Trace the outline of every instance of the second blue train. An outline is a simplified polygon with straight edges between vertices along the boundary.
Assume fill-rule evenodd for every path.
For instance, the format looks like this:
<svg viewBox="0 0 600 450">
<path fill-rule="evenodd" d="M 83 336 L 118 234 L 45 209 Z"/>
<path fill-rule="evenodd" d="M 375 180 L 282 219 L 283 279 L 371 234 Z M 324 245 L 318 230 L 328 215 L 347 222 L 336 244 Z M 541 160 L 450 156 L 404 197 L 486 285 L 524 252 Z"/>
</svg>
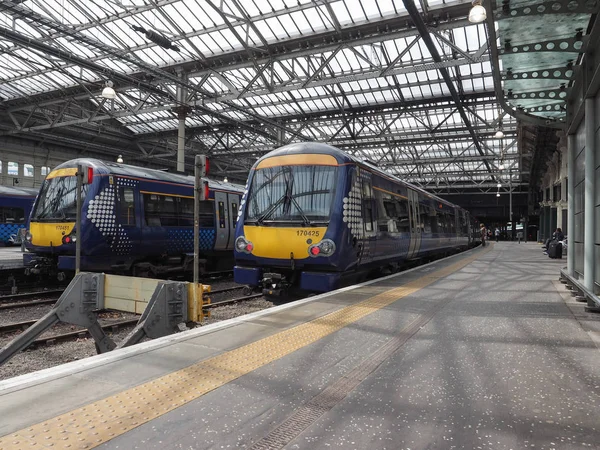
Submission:
<svg viewBox="0 0 600 450">
<path fill-rule="evenodd" d="M 91 159 L 77 159 L 63 163 L 50 172 L 43 184 L 32 210 L 27 238 L 28 253 L 23 256 L 27 273 L 55 276 L 60 280 L 69 277 L 75 269 L 75 247 L 77 239 L 81 239 L 81 270 L 88 271 L 130 274 L 137 276 L 163 277 L 192 271 L 193 250 L 194 198 L 194 177 Z M 232 270 L 233 258 L 234 227 L 243 186 L 203 178 L 205 200 L 200 202 L 200 240 L 201 270 L 205 272 Z M 84 166 L 89 182 L 83 189 L 81 236 L 76 236 L 76 174 L 78 165 Z"/>
</svg>

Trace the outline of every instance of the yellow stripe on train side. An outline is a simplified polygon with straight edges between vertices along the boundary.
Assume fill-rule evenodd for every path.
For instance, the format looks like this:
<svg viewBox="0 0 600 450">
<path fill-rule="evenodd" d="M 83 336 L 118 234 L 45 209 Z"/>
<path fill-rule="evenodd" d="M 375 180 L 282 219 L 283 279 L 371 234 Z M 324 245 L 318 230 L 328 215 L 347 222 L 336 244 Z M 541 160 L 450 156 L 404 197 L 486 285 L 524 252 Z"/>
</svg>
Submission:
<svg viewBox="0 0 600 450">
<path fill-rule="evenodd" d="M 289 260 L 292 252 L 294 259 L 304 259 L 309 257 L 308 249 L 310 245 L 320 242 L 324 237 L 327 227 L 308 227 L 304 228 L 290 227 L 278 227 L 244 226 L 244 237 L 253 244 L 252 255 L 259 257 Z"/>
<path fill-rule="evenodd" d="M 30 222 L 29 230 L 32 236 L 31 243 L 36 246 L 57 246 L 62 245 L 62 240 L 63 236 L 68 235 L 74 230 L 75 222 L 59 223 L 50 223 Z"/>
<path fill-rule="evenodd" d="M 77 172 L 77 168 L 64 168 L 60 169 L 57 169 L 50 172 L 46 177 L 46 179 L 49 179 L 58 177 L 75 176 Z"/>
</svg>

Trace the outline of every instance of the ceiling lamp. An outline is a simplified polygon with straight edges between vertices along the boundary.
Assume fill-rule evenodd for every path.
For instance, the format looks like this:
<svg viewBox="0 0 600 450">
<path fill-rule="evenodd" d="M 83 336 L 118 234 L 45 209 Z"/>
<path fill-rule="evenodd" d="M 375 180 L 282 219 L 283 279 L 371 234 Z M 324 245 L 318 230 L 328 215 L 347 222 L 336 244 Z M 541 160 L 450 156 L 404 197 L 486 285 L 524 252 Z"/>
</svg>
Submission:
<svg viewBox="0 0 600 450">
<path fill-rule="evenodd" d="M 114 89 L 113 90 L 113 85 L 112 81 L 107 81 L 105 86 L 101 94 L 102 97 L 106 99 L 111 99 L 111 100 L 116 98 L 116 93 Z"/>
<path fill-rule="evenodd" d="M 505 136 L 502 130 L 500 129 L 495 133 L 494 137 L 497 139 L 501 139 Z"/>
<path fill-rule="evenodd" d="M 503 168 L 505 167 L 503 163 L 500 163 L 499 168 L 501 170 L 505 169 Z"/>
<path fill-rule="evenodd" d="M 118 163 L 123 163 L 124 161 L 122 157 L 122 155 L 118 155 L 117 162 Z"/>
<path fill-rule="evenodd" d="M 497 185 L 498 188 L 501 188 L 502 186 L 501 182 L 500 184 L 499 182 Z"/>
<path fill-rule="evenodd" d="M 469 22 L 474 23 L 480 23 L 486 20 L 487 16 L 485 8 L 481 4 L 481 0 L 472 0 L 472 7 L 469 12 L 468 18 Z"/>
<path fill-rule="evenodd" d="M 498 197 L 500 197 L 500 193 L 499 192 L 495 195 Z"/>
<path fill-rule="evenodd" d="M 226 183 L 228 182 L 228 178 L 226 176 L 223 181 Z"/>
</svg>

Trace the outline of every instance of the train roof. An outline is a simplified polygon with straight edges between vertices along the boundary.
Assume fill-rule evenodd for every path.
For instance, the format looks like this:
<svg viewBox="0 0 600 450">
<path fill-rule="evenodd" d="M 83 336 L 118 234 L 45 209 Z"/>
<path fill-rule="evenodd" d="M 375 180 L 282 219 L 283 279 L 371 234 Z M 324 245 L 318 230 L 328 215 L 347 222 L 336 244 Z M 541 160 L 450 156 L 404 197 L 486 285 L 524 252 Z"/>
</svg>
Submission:
<svg viewBox="0 0 600 450">
<path fill-rule="evenodd" d="M 392 180 L 399 182 L 412 188 L 435 200 L 450 206 L 461 208 L 461 207 L 449 201 L 436 196 L 419 187 L 405 181 L 398 177 L 381 170 L 372 163 L 354 157 L 335 147 L 325 144 L 313 142 L 306 142 L 302 143 L 296 143 L 283 146 L 270 152 L 259 159 L 256 163 L 254 167 L 261 161 L 270 157 L 294 154 L 324 154 L 334 156 L 340 164 L 352 162 L 360 165 L 375 173 Z"/>
<path fill-rule="evenodd" d="M 22 187 L 18 187 L 0 186 L 0 196 L 26 197 L 34 198 L 38 193 L 40 189 L 34 188 Z"/>
<path fill-rule="evenodd" d="M 79 164 L 92 166 L 95 170 L 101 168 L 109 174 L 134 178 L 152 180 L 189 185 L 193 186 L 195 181 L 193 176 L 154 169 L 146 168 L 114 162 L 107 162 L 96 159 L 88 158 L 80 158 L 67 161 L 59 165 L 55 169 L 71 167 L 75 167 Z M 217 189 L 243 193 L 244 189 L 243 185 L 220 181 L 204 176 L 203 180 L 208 181 L 210 189 Z"/>
</svg>

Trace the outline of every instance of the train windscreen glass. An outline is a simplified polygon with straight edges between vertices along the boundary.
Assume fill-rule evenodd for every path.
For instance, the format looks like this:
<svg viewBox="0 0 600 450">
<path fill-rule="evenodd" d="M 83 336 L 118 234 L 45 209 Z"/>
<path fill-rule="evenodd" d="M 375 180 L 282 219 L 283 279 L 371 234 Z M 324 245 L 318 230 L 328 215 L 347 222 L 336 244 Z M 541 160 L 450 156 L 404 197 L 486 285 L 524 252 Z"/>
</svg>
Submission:
<svg viewBox="0 0 600 450">
<path fill-rule="evenodd" d="M 267 222 L 274 222 L 301 223 L 305 225 L 320 224 L 329 222 L 336 184 L 337 166 L 316 166 L 282 166 L 259 169 L 255 172 L 250 189 L 247 205 L 245 223 L 252 224 L 263 224 Z"/>
<path fill-rule="evenodd" d="M 65 176 L 46 179 L 43 184 L 38 197 L 32 217 L 32 221 L 53 222 L 51 221 L 62 222 L 71 222 L 76 220 L 76 190 L 77 180 L 75 176 Z M 85 198 L 89 186 L 84 184 L 82 192 L 82 199 Z"/>
</svg>

